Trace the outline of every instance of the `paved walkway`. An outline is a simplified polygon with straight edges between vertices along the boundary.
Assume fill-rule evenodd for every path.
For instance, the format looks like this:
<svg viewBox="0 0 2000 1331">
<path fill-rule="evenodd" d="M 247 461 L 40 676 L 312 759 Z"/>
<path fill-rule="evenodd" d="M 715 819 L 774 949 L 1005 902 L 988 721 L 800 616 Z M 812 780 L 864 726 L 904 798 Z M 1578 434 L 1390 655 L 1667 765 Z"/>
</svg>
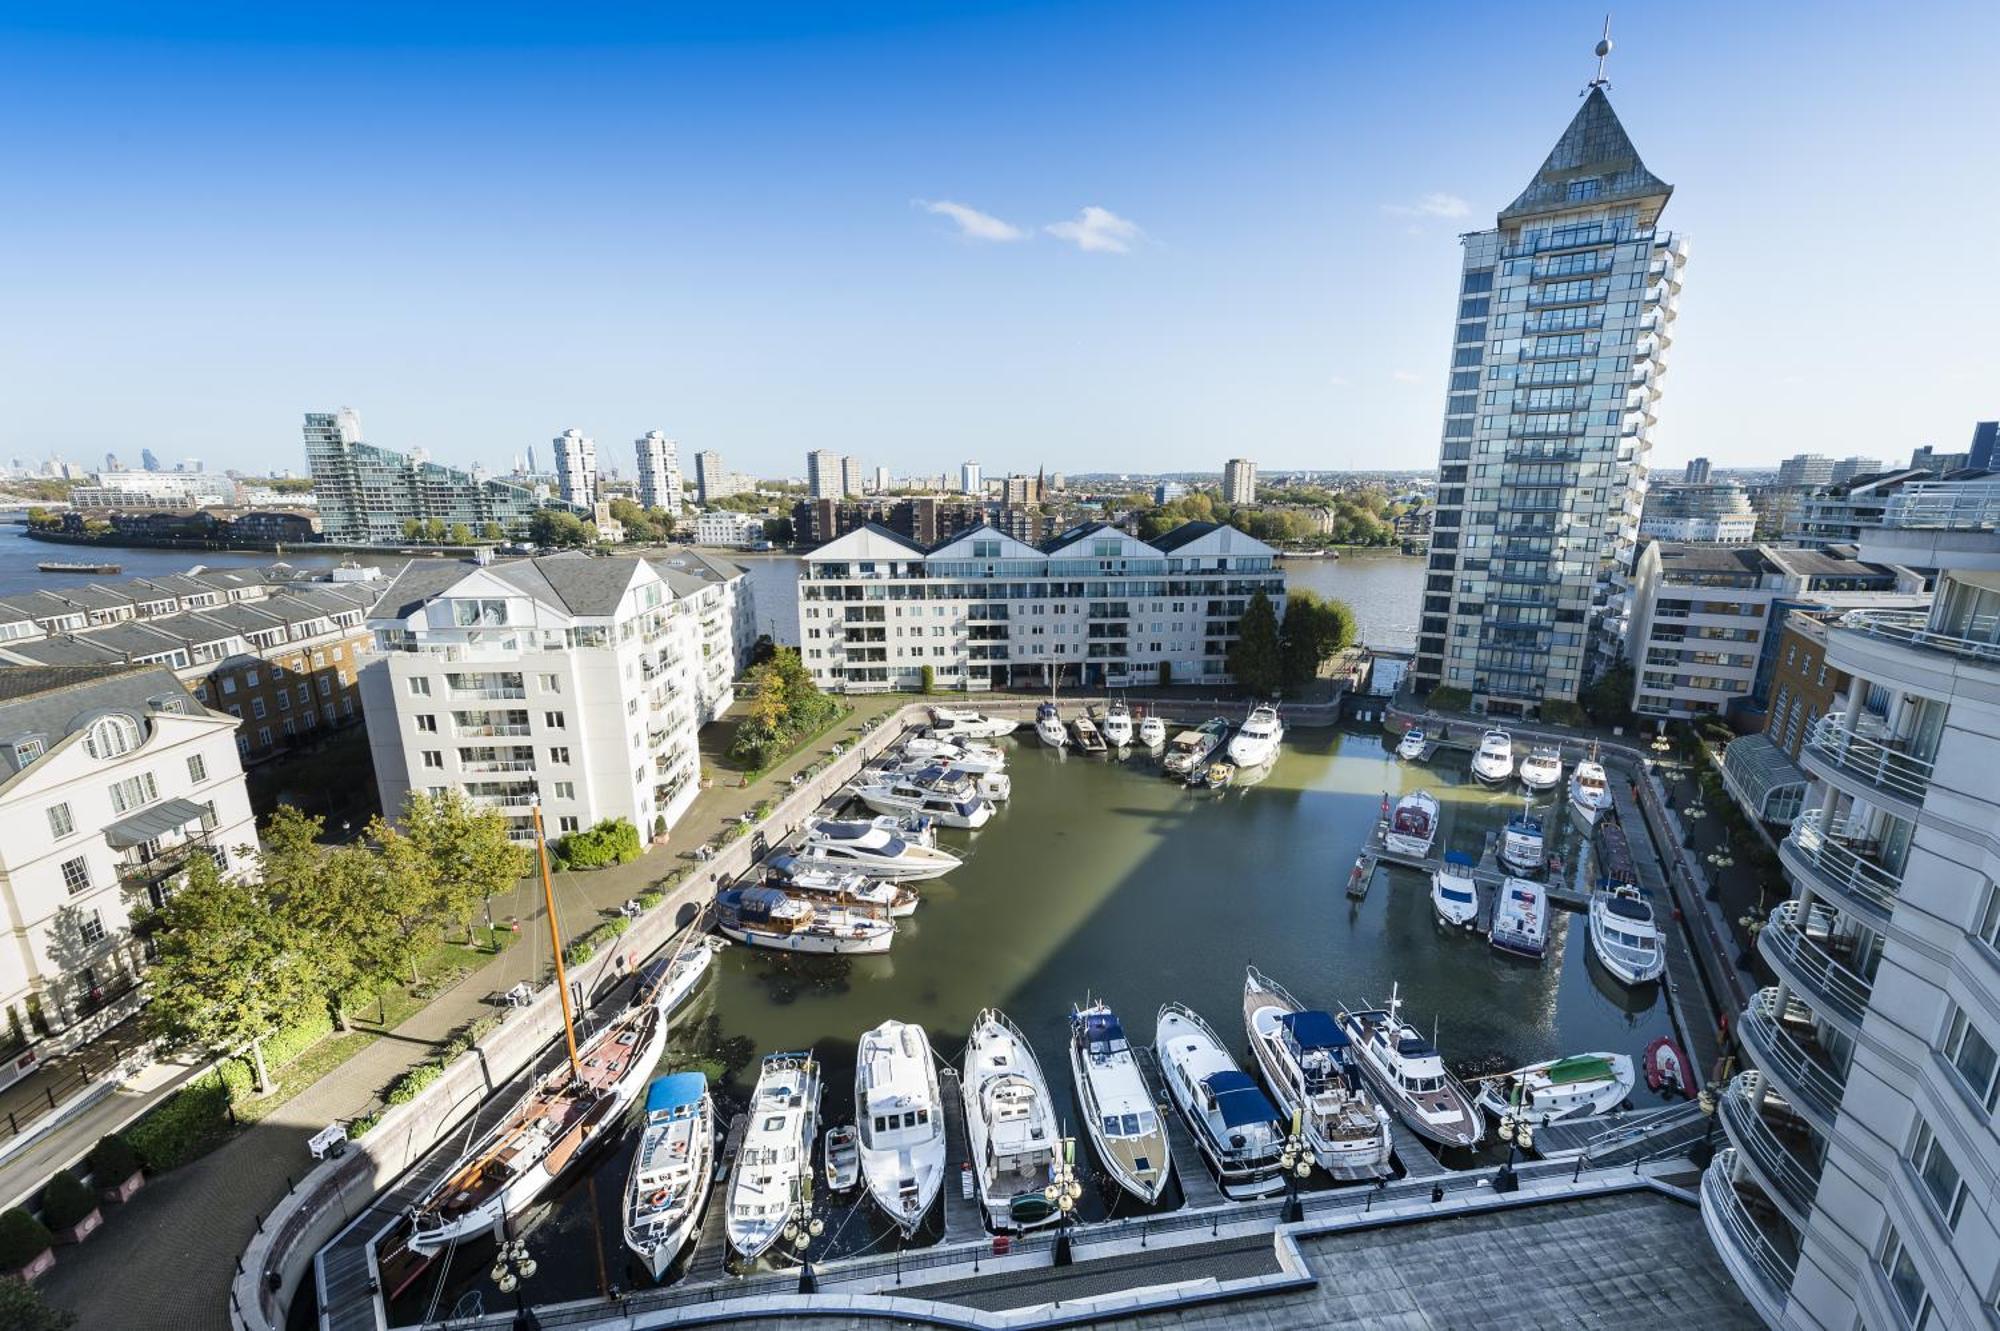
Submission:
<svg viewBox="0 0 2000 1331">
<path fill-rule="evenodd" d="M 134 1298 L 143 1299 L 147 1324 L 193 1329 L 228 1327 L 227 1288 L 236 1261 L 266 1213 L 312 1165 L 304 1142 L 327 1123 L 355 1118 L 375 1107 L 394 1079 L 435 1051 L 468 1022 L 498 1010 L 487 1000 L 520 980 L 536 978 L 551 965 L 539 882 L 531 879 L 492 901 L 496 921 L 517 920 L 526 937 L 266 1117 L 199 1161 L 153 1180 L 130 1204 L 108 1209 L 104 1230 L 83 1247 L 61 1249 L 57 1267 L 39 1282 L 51 1302 L 78 1313 L 81 1327 L 133 1326 Z M 790 777 L 823 758 L 832 744 L 853 738 L 862 724 L 909 702 L 908 694 L 854 700 L 854 714 L 746 789 L 728 782 L 726 773 L 700 794 L 663 846 L 624 866 L 556 876 L 558 910 L 571 937 L 691 860 L 693 850 L 761 802 L 787 789 Z"/>
</svg>

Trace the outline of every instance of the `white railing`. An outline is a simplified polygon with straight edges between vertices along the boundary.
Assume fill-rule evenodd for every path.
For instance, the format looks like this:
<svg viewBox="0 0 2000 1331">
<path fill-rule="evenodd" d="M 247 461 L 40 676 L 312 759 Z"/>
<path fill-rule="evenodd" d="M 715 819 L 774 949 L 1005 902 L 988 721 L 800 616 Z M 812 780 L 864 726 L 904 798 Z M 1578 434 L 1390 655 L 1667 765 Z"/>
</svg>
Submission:
<svg viewBox="0 0 2000 1331">
<path fill-rule="evenodd" d="M 1786 840 L 1810 864 L 1815 874 L 1834 884 L 1836 890 L 1847 893 L 1886 914 L 1894 911 L 1900 894 L 1900 876 L 1854 849 L 1855 843 L 1869 840 L 1867 830 L 1839 818 L 1823 828 L 1824 810 L 1803 811 L 1792 824 Z"/>
<path fill-rule="evenodd" d="M 1744 1013 L 1743 1033 L 1756 1052 L 1757 1060 L 1767 1073 L 1777 1075 L 1798 1094 L 1788 1097 L 1801 1106 L 1815 1110 L 1828 1124 L 1836 1119 L 1844 1090 L 1842 1080 L 1817 1059 L 1782 1025 L 1776 1008 L 1777 988 L 1760 990 Z M 1795 1018 L 1809 1018 L 1808 1011 L 1794 1000 L 1791 1015 Z"/>
<path fill-rule="evenodd" d="M 1842 616 L 1840 626 L 1883 640 L 1968 658 L 1991 664 L 2000 664 L 2000 642 L 1981 640 L 1932 631 L 1928 626 L 1928 615 L 1925 611 L 1853 610 Z"/>
<path fill-rule="evenodd" d="M 1921 803 L 1927 794 L 1934 764 L 1896 748 L 1895 742 L 1869 737 L 1848 726 L 1846 713 L 1833 712 L 1822 718 L 1811 727 L 1806 742 L 1807 748 L 1842 771 L 1913 802 Z"/>
<path fill-rule="evenodd" d="M 1992 531 L 2000 528 L 2000 480 L 1908 482 L 1888 500 L 1882 524 L 1888 528 Z"/>
<path fill-rule="evenodd" d="M 1768 927 L 1759 934 L 1759 946 L 1783 960 L 1814 998 L 1857 1024 L 1864 1017 L 1872 991 L 1872 984 L 1839 961 L 1822 941 L 1838 921 L 1834 913 L 1823 908 L 1814 910 L 1810 918 L 1812 929 L 1802 927 L 1799 901 L 1786 901 L 1772 913 Z"/>
<path fill-rule="evenodd" d="M 1810 1213 L 1817 1189 L 1818 1178 L 1778 1136 L 1756 1105 L 1763 1088 L 1763 1074 L 1753 1070 L 1741 1073 L 1731 1081 L 1720 1100 L 1720 1114 L 1726 1133 L 1739 1150 L 1754 1160 L 1761 1171 L 1777 1188 L 1799 1218 Z"/>
<path fill-rule="evenodd" d="M 1730 1250 L 1759 1282 L 1763 1302 L 1782 1309 L 1787 1302 L 1796 1264 L 1763 1233 L 1744 1205 L 1731 1179 L 1736 1157 L 1734 1148 L 1719 1152 L 1702 1177 L 1702 1211 L 1711 1221 L 1711 1237 L 1727 1242 Z"/>
</svg>

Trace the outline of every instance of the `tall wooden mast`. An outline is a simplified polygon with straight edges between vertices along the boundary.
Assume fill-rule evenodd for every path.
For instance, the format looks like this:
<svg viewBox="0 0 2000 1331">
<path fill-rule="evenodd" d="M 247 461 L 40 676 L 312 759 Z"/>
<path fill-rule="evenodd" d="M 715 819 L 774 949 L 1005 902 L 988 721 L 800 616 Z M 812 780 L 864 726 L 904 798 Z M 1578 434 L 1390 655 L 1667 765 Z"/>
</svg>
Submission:
<svg viewBox="0 0 2000 1331">
<path fill-rule="evenodd" d="M 555 975 L 560 1001 L 569 1060 L 573 1076 L 582 1078 L 564 961 L 562 940 L 557 920 L 540 805 L 538 800 L 532 809 L 538 861 L 554 955 Z"/>
</svg>

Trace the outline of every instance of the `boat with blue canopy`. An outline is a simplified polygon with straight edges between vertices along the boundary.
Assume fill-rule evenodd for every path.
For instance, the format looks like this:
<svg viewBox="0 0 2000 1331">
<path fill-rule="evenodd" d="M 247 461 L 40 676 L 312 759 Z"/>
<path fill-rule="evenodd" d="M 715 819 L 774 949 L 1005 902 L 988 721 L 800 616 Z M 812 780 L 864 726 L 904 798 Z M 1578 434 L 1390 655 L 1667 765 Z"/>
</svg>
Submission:
<svg viewBox="0 0 2000 1331">
<path fill-rule="evenodd" d="M 1154 1054 L 1169 1093 L 1226 1196 L 1241 1199 L 1268 1195 L 1284 1186 L 1279 1160 L 1286 1132 L 1278 1109 L 1254 1080 L 1236 1064 L 1221 1040 L 1200 1016 L 1179 1003 L 1164 1004 L 1157 1015 Z"/>
<path fill-rule="evenodd" d="M 1389 1119 L 1354 1063 L 1350 1037 L 1326 1011 L 1305 1008 L 1283 986 L 1251 966 L 1246 969 L 1243 1003 L 1246 1030 L 1256 1063 L 1284 1119 L 1297 1123 L 1299 1134 L 1318 1165 L 1336 1180 L 1378 1179 L 1390 1175 L 1392 1146 Z"/>
<path fill-rule="evenodd" d="M 715 1113 L 706 1078 L 699 1072 L 678 1072 L 655 1078 L 648 1087 L 644 1104 L 645 1128 L 629 1169 L 624 1201 L 624 1239 L 656 1280 L 669 1269 L 697 1230 L 711 1190 L 714 1162 Z"/>
</svg>

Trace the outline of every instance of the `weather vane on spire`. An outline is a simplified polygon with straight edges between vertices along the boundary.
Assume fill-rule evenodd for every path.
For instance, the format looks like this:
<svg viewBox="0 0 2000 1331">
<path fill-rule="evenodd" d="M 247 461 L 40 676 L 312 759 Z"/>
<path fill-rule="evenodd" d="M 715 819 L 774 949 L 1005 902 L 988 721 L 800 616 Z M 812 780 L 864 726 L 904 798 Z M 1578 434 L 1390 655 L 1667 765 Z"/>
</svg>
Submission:
<svg viewBox="0 0 2000 1331">
<path fill-rule="evenodd" d="M 1591 90 L 1610 87 L 1605 71 L 1605 61 L 1614 48 L 1614 44 L 1610 36 L 1610 14 L 1606 13 L 1602 35 L 1594 50 L 1598 60 L 1596 77 L 1587 85 L 1583 95 L 1587 95 Z"/>
</svg>

